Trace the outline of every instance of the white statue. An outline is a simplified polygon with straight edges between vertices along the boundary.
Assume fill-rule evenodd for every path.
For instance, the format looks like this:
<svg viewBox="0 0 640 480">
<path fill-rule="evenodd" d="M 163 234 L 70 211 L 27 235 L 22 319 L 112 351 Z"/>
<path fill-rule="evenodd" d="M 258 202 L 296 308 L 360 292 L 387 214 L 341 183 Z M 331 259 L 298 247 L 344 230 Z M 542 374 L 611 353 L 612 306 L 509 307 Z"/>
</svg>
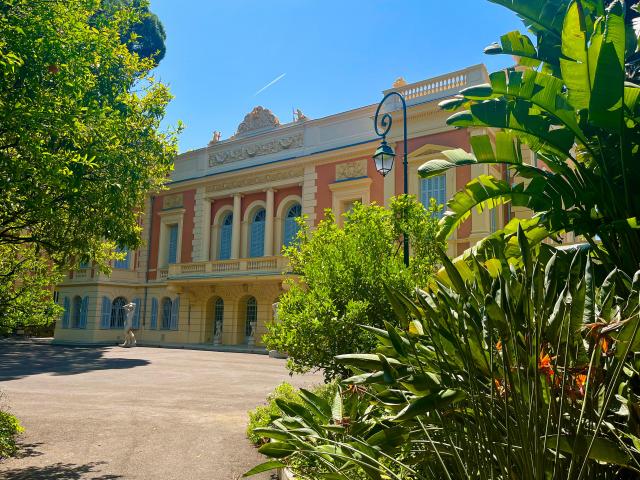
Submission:
<svg viewBox="0 0 640 480">
<path fill-rule="evenodd" d="M 279 302 L 277 302 L 272 304 L 273 319 L 276 323 L 279 319 L 278 312 L 279 306 Z"/>
<path fill-rule="evenodd" d="M 257 321 L 251 321 L 249 324 L 250 330 L 250 334 L 248 338 L 248 345 L 251 346 L 255 345 L 255 334 Z"/>
<path fill-rule="evenodd" d="M 221 344 L 222 332 L 222 320 L 218 319 L 215 323 L 214 341 L 214 345 L 219 345 Z"/>
<path fill-rule="evenodd" d="M 136 346 L 136 341 L 132 326 L 134 314 L 135 314 L 136 304 L 131 302 L 123 306 L 126 315 L 125 318 L 125 326 L 124 324 L 125 336 L 124 343 L 119 346 L 123 347 L 128 348 Z"/>
</svg>

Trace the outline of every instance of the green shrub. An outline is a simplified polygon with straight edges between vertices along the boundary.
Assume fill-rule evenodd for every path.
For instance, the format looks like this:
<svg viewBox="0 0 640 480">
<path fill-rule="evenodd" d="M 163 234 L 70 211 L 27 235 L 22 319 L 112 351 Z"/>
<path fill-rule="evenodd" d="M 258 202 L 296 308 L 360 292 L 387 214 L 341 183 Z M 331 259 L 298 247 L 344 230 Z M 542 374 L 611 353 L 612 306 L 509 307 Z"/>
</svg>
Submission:
<svg viewBox="0 0 640 480">
<path fill-rule="evenodd" d="M 260 405 L 253 410 L 248 412 L 249 420 L 246 433 L 249 440 L 255 445 L 262 445 L 266 439 L 253 431 L 257 428 L 264 428 L 270 426 L 273 420 L 282 416 L 283 413 L 275 402 L 282 401 L 295 404 L 302 405 L 303 403 L 298 390 L 286 382 L 284 382 L 276 387 L 272 393 L 268 395 L 265 405 Z M 323 399 L 329 399 L 333 397 L 337 388 L 335 384 L 325 384 L 316 386 L 312 390 L 313 393 Z"/>
<path fill-rule="evenodd" d="M 0 411 L 0 459 L 14 455 L 17 449 L 15 441 L 16 436 L 24 430 L 16 417 L 8 413 Z"/>
</svg>

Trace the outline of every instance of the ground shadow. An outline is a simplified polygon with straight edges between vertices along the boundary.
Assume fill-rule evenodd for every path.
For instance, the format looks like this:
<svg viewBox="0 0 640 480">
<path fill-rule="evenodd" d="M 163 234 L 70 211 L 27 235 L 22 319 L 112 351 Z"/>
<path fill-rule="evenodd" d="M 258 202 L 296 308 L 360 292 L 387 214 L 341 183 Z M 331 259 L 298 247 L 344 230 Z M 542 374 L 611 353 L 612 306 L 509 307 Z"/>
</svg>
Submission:
<svg viewBox="0 0 640 480">
<path fill-rule="evenodd" d="M 23 458 L 34 457 L 39 456 L 44 454 L 40 451 L 37 448 L 44 444 L 42 442 L 38 443 L 24 443 L 18 442 L 19 449 L 15 456 L 17 458 Z"/>
<path fill-rule="evenodd" d="M 114 480 L 124 478 L 120 475 L 107 474 L 101 475 L 98 467 L 105 464 L 107 462 L 94 462 L 83 465 L 56 463 L 51 465 L 38 467 L 34 466 L 1 471 L 0 475 L 3 480 L 74 480 L 81 479 L 104 480 Z"/>
<path fill-rule="evenodd" d="M 72 347 L 49 345 L 23 344 L 13 344 L 8 343 L 0 343 L 0 381 L 13 380 L 36 374 L 48 373 L 56 375 L 72 375 L 96 370 L 119 369 L 127 369 L 147 365 L 150 361 L 139 359 L 115 358 L 104 358 L 104 353 L 107 347 Z"/>
</svg>

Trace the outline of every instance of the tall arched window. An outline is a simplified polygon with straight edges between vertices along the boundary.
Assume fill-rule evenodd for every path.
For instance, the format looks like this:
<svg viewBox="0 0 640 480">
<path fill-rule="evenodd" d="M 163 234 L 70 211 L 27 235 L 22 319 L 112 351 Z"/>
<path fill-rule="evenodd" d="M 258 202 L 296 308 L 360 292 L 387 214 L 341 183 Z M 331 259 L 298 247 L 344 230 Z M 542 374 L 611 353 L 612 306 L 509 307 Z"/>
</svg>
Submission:
<svg viewBox="0 0 640 480">
<path fill-rule="evenodd" d="M 299 228 L 297 220 L 302 214 L 301 204 L 296 203 L 289 208 L 286 215 L 284 222 L 283 241 L 284 246 L 289 246 L 296 238 Z"/>
<path fill-rule="evenodd" d="M 162 301 L 162 318 L 161 329 L 170 329 L 171 327 L 172 304 L 172 300 L 166 296 Z"/>
<path fill-rule="evenodd" d="M 217 298 L 214 305 L 214 335 L 222 333 L 224 313 L 224 303 L 222 298 Z M 218 333 L 218 327 L 221 330 Z"/>
<path fill-rule="evenodd" d="M 260 257 L 264 255 L 265 222 L 266 217 L 266 213 L 265 209 L 259 209 L 254 215 L 251 222 L 250 235 L 250 240 L 249 257 Z"/>
<path fill-rule="evenodd" d="M 254 297 L 250 297 L 247 299 L 246 310 L 245 333 L 245 337 L 250 337 L 252 332 L 251 326 L 252 322 L 257 322 L 257 302 Z"/>
<path fill-rule="evenodd" d="M 79 295 L 73 298 L 72 319 L 71 328 L 79 328 L 81 324 L 82 306 L 82 299 Z"/>
<path fill-rule="evenodd" d="M 123 307 L 127 304 L 127 300 L 123 297 L 117 297 L 112 303 L 110 323 L 110 328 L 124 328 L 126 313 Z"/>
<path fill-rule="evenodd" d="M 420 189 L 421 201 L 426 208 L 429 208 L 431 199 L 435 199 L 437 205 L 446 205 L 447 198 L 446 185 L 446 176 L 443 174 L 437 176 L 421 179 Z M 443 217 L 445 209 L 443 207 L 436 215 L 439 219 Z"/>
<path fill-rule="evenodd" d="M 220 238 L 219 253 L 218 258 L 221 260 L 225 260 L 231 258 L 232 233 L 233 217 L 233 213 L 229 212 L 224 218 L 221 225 L 220 230 Z"/>
</svg>

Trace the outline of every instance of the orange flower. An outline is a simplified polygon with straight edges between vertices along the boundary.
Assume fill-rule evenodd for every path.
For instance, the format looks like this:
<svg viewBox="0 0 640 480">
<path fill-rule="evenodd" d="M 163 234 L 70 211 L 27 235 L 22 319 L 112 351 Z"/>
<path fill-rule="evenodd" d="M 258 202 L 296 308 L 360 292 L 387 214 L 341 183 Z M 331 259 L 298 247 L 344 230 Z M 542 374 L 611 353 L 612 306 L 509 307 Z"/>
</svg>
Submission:
<svg viewBox="0 0 640 480">
<path fill-rule="evenodd" d="M 609 342 L 606 336 L 602 336 L 600 339 L 600 345 L 603 353 L 606 354 L 608 353 L 609 349 Z"/>
<path fill-rule="evenodd" d="M 502 349 L 502 344 L 501 340 L 498 340 L 498 341 L 495 346 L 498 351 L 501 351 Z"/>
<path fill-rule="evenodd" d="M 539 360 L 538 365 L 539 370 L 543 373 L 549 378 L 553 377 L 554 373 L 549 354 L 545 354 L 544 351 L 541 351 Z"/>
<path fill-rule="evenodd" d="M 500 397 L 505 397 L 506 395 L 506 389 L 502 380 L 496 379 L 494 379 L 494 384 L 497 392 Z"/>
<path fill-rule="evenodd" d="M 585 392 L 585 388 L 587 381 L 587 375 L 583 374 L 577 374 L 575 378 L 575 382 L 579 392 L 580 396 L 584 396 Z"/>
</svg>

